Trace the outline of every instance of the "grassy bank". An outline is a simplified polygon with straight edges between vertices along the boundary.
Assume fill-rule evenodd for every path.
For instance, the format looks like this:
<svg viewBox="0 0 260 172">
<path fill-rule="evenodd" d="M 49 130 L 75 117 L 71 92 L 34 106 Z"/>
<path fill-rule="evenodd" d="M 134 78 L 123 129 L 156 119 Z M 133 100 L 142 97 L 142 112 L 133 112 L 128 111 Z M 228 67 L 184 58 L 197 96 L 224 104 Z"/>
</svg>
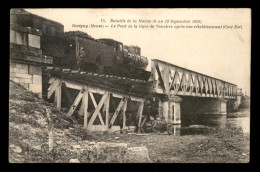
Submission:
<svg viewBox="0 0 260 172">
<path fill-rule="evenodd" d="M 10 81 L 9 119 L 9 162 L 69 162 L 70 159 L 75 158 L 81 160 L 83 159 L 81 149 L 90 149 L 93 142 L 106 142 L 127 143 L 130 147 L 135 146 L 147 146 L 150 157 L 153 162 L 164 163 L 188 163 L 192 162 L 199 163 L 213 162 L 224 163 L 228 163 L 249 162 L 249 135 L 243 134 L 240 130 L 234 129 L 218 129 L 210 128 L 206 135 L 197 135 L 175 136 L 155 134 L 141 135 L 131 134 L 114 134 L 110 135 L 96 134 L 89 135 L 82 129 L 82 125 L 78 124 L 76 119 L 66 118 L 65 113 L 58 110 L 51 104 L 47 103 L 22 87 Z M 47 108 L 51 108 L 54 121 L 55 154 L 48 154 L 48 125 L 45 110 Z"/>
<path fill-rule="evenodd" d="M 211 128 L 207 135 L 197 135 L 175 136 L 155 134 L 143 135 L 138 135 L 134 134 L 128 135 L 116 135 L 120 139 L 114 140 L 115 135 L 97 135 L 97 141 L 124 142 L 128 143 L 131 146 L 145 146 L 148 148 L 150 157 L 154 162 L 163 163 L 230 163 L 249 162 L 249 134 L 243 134 L 241 130 L 235 129 L 215 129 Z"/>
</svg>

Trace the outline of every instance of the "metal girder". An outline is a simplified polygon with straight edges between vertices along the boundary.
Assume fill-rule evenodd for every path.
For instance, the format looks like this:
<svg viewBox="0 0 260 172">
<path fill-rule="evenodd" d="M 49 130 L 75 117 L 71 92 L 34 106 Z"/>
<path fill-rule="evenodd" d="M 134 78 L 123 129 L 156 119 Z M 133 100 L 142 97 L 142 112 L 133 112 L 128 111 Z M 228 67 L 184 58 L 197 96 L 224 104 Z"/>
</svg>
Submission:
<svg viewBox="0 0 260 172">
<path fill-rule="evenodd" d="M 228 98 L 228 99 L 236 97 L 236 92 L 232 90 L 236 90 L 237 86 L 219 79 L 218 79 L 186 69 L 177 66 L 169 63 L 158 60 L 153 60 L 152 71 L 154 75 L 158 75 L 158 80 L 156 80 L 156 84 L 155 91 L 160 90 L 160 89 L 166 94 L 187 95 L 209 97 Z M 167 91 L 165 84 L 168 84 L 169 88 Z M 195 95 L 194 92 L 193 88 L 195 88 Z M 158 86 L 161 85 L 161 88 Z M 188 88 L 190 89 L 188 92 Z"/>
</svg>

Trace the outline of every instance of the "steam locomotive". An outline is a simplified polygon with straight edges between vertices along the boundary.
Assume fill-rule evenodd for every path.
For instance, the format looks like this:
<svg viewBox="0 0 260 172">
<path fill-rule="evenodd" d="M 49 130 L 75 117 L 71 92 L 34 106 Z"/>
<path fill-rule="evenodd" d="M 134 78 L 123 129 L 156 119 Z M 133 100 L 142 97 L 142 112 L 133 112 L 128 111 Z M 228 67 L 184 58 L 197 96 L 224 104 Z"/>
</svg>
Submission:
<svg viewBox="0 0 260 172">
<path fill-rule="evenodd" d="M 145 70 L 148 64 L 148 59 L 140 55 L 141 51 L 140 47 L 134 46 L 124 46 L 123 43 L 116 41 L 112 39 L 94 39 L 86 33 L 78 31 L 74 31 L 72 32 L 66 32 L 64 38 L 64 63 L 65 61 L 64 67 L 71 68 L 80 67 L 81 70 L 84 71 L 94 72 L 114 75 L 123 77 L 139 79 L 144 80 L 148 80 L 151 73 Z M 79 59 L 81 64 L 78 64 Z"/>
<path fill-rule="evenodd" d="M 33 14 L 21 9 L 11 9 L 11 23 L 21 25 L 25 27 L 30 27 L 38 29 L 42 31 L 41 42 L 42 55 L 53 56 L 53 65 L 63 68 L 76 69 L 80 66 L 80 70 L 82 71 L 99 73 L 143 80 L 148 80 L 150 76 L 150 72 L 146 71 L 148 61 L 146 57 L 141 56 L 141 49 L 136 46 L 127 46 L 120 42 L 110 39 L 95 39 L 86 33 L 78 31 L 68 32 L 64 33 L 64 26 L 57 22 Z"/>
</svg>

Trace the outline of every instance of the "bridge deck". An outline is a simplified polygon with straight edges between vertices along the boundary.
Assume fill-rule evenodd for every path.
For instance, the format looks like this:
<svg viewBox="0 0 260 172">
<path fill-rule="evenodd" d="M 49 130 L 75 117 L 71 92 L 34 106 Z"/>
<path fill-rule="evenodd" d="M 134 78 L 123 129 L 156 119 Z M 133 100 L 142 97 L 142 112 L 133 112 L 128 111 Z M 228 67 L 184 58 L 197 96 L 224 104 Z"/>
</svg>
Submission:
<svg viewBox="0 0 260 172">
<path fill-rule="evenodd" d="M 147 82 L 142 80 L 126 78 L 127 77 L 120 77 L 112 75 L 109 75 L 97 73 L 90 73 L 74 71 L 67 69 L 60 69 L 56 68 L 58 69 L 45 69 L 45 74 L 47 74 L 51 77 L 55 78 L 59 78 L 63 80 L 65 80 L 69 82 L 74 82 L 81 83 L 86 85 L 90 85 L 94 86 L 98 88 L 102 88 L 111 90 L 125 94 L 133 95 L 139 97 L 146 97 L 150 95 L 151 95 L 153 86 L 151 82 Z"/>
</svg>

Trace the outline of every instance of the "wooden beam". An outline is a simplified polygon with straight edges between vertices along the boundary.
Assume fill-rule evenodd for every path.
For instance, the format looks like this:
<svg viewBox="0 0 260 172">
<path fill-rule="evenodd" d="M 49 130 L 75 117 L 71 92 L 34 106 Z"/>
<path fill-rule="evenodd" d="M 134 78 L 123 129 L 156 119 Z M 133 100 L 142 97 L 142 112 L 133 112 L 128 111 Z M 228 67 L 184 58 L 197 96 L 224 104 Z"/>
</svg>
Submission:
<svg viewBox="0 0 260 172">
<path fill-rule="evenodd" d="M 89 87 L 89 91 L 93 92 L 91 93 L 101 94 L 105 94 L 106 90 L 107 89 L 102 88 L 104 89 L 100 88 L 98 88 L 90 85 Z"/>
<path fill-rule="evenodd" d="M 87 127 L 88 120 L 87 122 L 88 118 L 88 91 L 86 88 L 86 91 L 84 93 L 82 102 L 84 111 L 83 110 L 84 118 L 84 128 L 88 128 Z"/>
<path fill-rule="evenodd" d="M 93 114 L 89 122 L 88 127 L 88 128 L 92 128 L 90 127 L 92 126 L 94 121 L 99 113 L 100 110 L 102 106 L 107 99 L 109 94 L 108 95 L 108 91 L 106 91 L 104 95 L 102 97 Z"/>
<path fill-rule="evenodd" d="M 51 84 L 57 79 L 54 77 L 50 77 L 48 81 L 49 84 Z"/>
<path fill-rule="evenodd" d="M 73 81 L 65 80 L 64 78 L 63 83 L 64 81 L 66 85 L 69 89 L 70 88 L 78 90 L 83 90 L 81 89 L 85 86 L 83 85 L 85 84 L 77 83 Z"/>
<path fill-rule="evenodd" d="M 109 120 L 109 111 L 110 97 L 110 93 L 108 93 L 108 97 L 105 103 L 105 110 L 106 116 L 106 120 L 105 123 L 106 121 L 106 125 L 108 128 Z"/>
<path fill-rule="evenodd" d="M 93 104 L 96 109 L 98 105 L 97 104 L 94 97 L 92 92 L 89 92 L 89 94 L 93 103 Z M 102 125 L 105 125 L 103 119 L 102 118 L 102 114 L 101 116 L 100 111 L 98 111 L 98 116 L 100 121 Z M 102 106 L 101 105 L 101 107 L 102 107 Z"/>
<path fill-rule="evenodd" d="M 144 98 L 134 97 L 135 96 L 130 96 L 131 101 L 142 102 L 144 101 Z"/>
<path fill-rule="evenodd" d="M 55 81 L 53 81 L 53 83 L 49 86 L 47 96 L 48 99 L 50 99 L 50 98 L 54 92 L 56 88 L 60 83 L 60 79 L 55 79 Z"/>
<path fill-rule="evenodd" d="M 140 132 L 141 124 L 142 117 L 143 109 L 144 102 L 141 102 L 139 106 L 138 112 L 139 116 L 138 127 L 138 132 Z"/>
<path fill-rule="evenodd" d="M 54 133 L 53 120 L 50 114 L 51 114 L 51 110 L 50 108 L 46 108 L 46 114 L 48 122 L 48 127 L 49 143 L 49 152 L 52 153 L 53 153 L 54 149 Z"/>
<path fill-rule="evenodd" d="M 135 101 L 140 102 L 144 101 L 144 98 L 136 97 L 137 96 L 130 95 L 129 98 L 130 96 L 131 101 Z M 118 93 L 114 92 L 113 91 L 112 96 L 116 98 L 121 98 L 122 99 L 125 95 L 121 93 Z"/>
<path fill-rule="evenodd" d="M 110 122 L 108 127 L 111 128 L 113 125 L 115 121 L 115 120 L 117 117 L 122 107 L 125 103 L 127 99 L 127 97 L 123 97 L 125 98 L 122 98 L 114 113 L 112 118 Z"/>
<path fill-rule="evenodd" d="M 124 104 L 123 107 L 122 111 L 123 119 L 123 129 L 126 128 L 126 114 L 125 114 L 127 107 L 127 99 L 126 99 Z"/>
<path fill-rule="evenodd" d="M 83 94 L 85 91 L 85 89 L 82 89 L 77 96 L 74 101 L 69 110 L 67 114 L 68 117 L 72 117 L 71 116 L 77 107 L 79 103 L 83 96 Z"/>
<path fill-rule="evenodd" d="M 79 115 L 83 116 L 84 114 L 84 106 L 83 102 L 82 103 L 78 112 Z M 83 100 L 83 99 L 82 97 L 82 102 Z M 83 96 L 84 96 L 84 95 L 83 94 Z"/>
<path fill-rule="evenodd" d="M 147 116 L 145 116 L 144 120 L 142 122 L 140 127 L 142 128 L 147 119 Z"/>
<path fill-rule="evenodd" d="M 67 87 L 70 88 L 78 90 L 81 90 L 86 84 L 77 83 L 73 81 L 65 80 L 63 80 L 66 84 Z M 94 86 L 89 85 L 88 88 L 89 91 L 93 93 L 104 94 L 106 91 L 106 89 L 98 88 Z"/>
<path fill-rule="evenodd" d="M 73 100 L 69 92 L 65 82 L 62 82 L 62 88 L 64 88 L 65 95 L 68 101 L 68 103 L 67 101 L 68 105 L 71 105 L 73 101 Z"/>
<path fill-rule="evenodd" d="M 55 102 L 58 109 L 61 109 L 61 82 L 58 82 L 60 83 L 56 86 L 55 91 Z"/>
<path fill-rule="evenodd" d="M 124 94 L 120 93 L 112 92 L 112 96 L 116 98 L 120 98 L 120 99 L 124 97 Z"/>
</svg>

